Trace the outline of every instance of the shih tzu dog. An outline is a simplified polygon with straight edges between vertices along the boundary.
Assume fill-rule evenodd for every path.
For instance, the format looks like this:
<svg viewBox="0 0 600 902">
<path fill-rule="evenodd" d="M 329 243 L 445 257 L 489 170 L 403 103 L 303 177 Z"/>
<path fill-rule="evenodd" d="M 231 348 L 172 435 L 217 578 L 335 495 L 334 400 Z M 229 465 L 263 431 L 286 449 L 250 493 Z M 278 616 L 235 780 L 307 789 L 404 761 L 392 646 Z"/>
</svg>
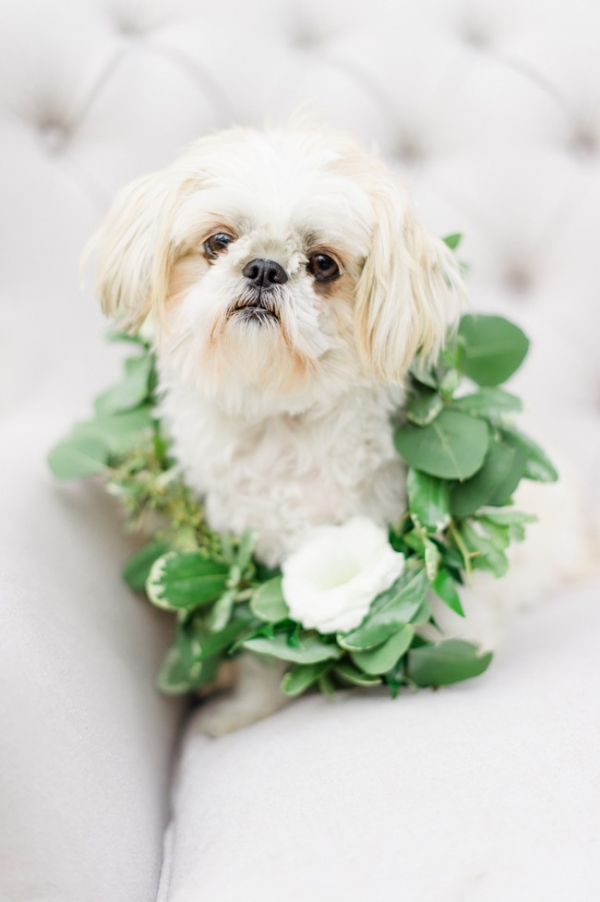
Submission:
<svg viewBox="0 0 600 902">
<path fill-rule="evenodd" d="M 119 194 L 97 239 L 98 290 L 104 311 L 130 329 L 149 320 L 154 328 L 162 394 L 161 415 L 189 484 L 205 499 L 207 519 L 214 530 L 240 533 L 249 526 L 259 530 L 258 555 L 268 565 L 278 565 L 316 525 L 343 522 L 356 515 L 366 515 L 381 525 L 397 521 L 405 509 L 403 465 L 393 447 L 390 414 L 401 401 L 404 376 L 416 353 L 433 354 L 441 347 L 463 286 L 457 260 L 445 244 L 418 224 L 406 192 L 383 163 L 340 134 L 298 122 L 289 128 L 268 130 L 234 129 L 202 138 L 166 169 L 138 179 Z M 232 699 L 205 713 L 206 729 L 216 734 L 256 719 L 274 709 L 283 699 L 272 683 L 246 668 L 245 678 Z"/>
</svg>

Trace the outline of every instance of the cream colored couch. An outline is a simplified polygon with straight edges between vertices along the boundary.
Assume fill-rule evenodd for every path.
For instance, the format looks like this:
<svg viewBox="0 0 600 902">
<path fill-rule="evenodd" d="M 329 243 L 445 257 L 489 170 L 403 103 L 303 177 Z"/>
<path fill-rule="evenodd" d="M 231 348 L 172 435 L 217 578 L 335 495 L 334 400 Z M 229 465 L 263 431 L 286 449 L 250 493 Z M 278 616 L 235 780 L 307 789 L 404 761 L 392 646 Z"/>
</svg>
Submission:
<svg viewBox="0 0 600 902">
<path fill-rule="evenodd" d="M 103 324 L 90 291 L 79 292 L 77 267 L 82 245 L 100 221 L 114 191 L 132 177 L 166 163 L 183 145 L 212 128 L 282 118 L 307 100 L 332 123 L 374 143 L 411 184 L 423 219 L 437 232 L 465 231 L 474 307 L 503 313 L 521 322 L 535 342 L 520 384 L 539 432 L 573 457 L 586 484 L 591 509 L 599 507 L 600 395 L 600 9 L 595 0 L 297 0 L 4 0 L 0 5 L 0 300 L 0 574 L 0 898 L 5 902 L 274 902 L 396 900 L 411 902 L 594 902 L 600 897 L 598 585 L 576 588 L 517 620 L 490 673 L 471 685 L 396 701 L 350 694 L 335 705 L 314 697 L 299 702 L 269 721 L 217 742 L 202 738 L 180 704 L 157 697 L 151 681 L 168 638 L 169 623 L 129 594 L 120 582 L 119 565 L 128 552 L 113 508 L 94 485 L 58 487 L 45 469 L 44 454 L 117 370 L 116 351 L 102 343 Z M 173 779 L 174 750 L 183 752 Z"/>
</svg>

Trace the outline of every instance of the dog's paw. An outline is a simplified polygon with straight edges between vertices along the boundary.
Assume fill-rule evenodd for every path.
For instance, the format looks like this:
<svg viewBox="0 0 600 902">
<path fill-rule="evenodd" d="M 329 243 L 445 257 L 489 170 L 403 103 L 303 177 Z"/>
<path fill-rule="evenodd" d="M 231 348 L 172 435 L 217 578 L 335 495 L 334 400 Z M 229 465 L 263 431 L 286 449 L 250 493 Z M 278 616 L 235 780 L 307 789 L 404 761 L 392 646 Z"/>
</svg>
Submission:
<svg viewBox="0 0 600 902">
<path fill-rule="evenodd" d="M 196 725 L 200 731 L 214 738 L 220 737 L 247 727 L 269 715 L 273 711 L 256 711 L 253 706 L 249 707 L 246 701 L 233 697 L 220 699 L 208 703 L 199 710 L 195 717 Z"/>
<path fill-rule="evenodd" d="M 279 687 L 283 670 L 279 667 L 266 667 L 250 656 L 242 656 L 236 663 L 236 676 L 233 690 L 226 696 L 205 702 L 199 709 L 195 717 L 198 729 L 208 735 L 216 738 L 249 726 L 269 716 L 285 706 L 288 700 Z"/>
</svg>

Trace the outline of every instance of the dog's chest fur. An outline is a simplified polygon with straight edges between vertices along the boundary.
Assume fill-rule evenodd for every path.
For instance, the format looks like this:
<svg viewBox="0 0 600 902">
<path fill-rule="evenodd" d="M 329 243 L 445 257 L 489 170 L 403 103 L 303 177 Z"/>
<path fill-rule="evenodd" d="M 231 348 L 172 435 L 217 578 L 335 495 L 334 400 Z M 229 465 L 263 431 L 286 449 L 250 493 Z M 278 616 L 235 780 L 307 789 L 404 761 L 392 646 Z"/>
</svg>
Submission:
<svg viewBox="0 0 600 902">
<path fill-rule="evenodd" d="M 268 565 L 276 565 L 299 545 L 311 527 L 322 524 L 342 522 L 355 515 L 365 514 L 383 525 L 398 520 L 404 509 L 404 469 L 394 450 L 390 420 L 393 405 L 389 394 L 381 389 L 355 387 L 331 403 L 314 404 L 308 411 L 295 415 L 279 414 L 249 417 L 230 415 L 185 385 L 171 385 L 162 404 L 162 413 L 173 442 L 173 452 L 183 467 L 189 485 L 204 497 L 208 521 L 214 530 L 238 533 L 251 526 L 259 531 L 258 556 Z"/>
</svg>

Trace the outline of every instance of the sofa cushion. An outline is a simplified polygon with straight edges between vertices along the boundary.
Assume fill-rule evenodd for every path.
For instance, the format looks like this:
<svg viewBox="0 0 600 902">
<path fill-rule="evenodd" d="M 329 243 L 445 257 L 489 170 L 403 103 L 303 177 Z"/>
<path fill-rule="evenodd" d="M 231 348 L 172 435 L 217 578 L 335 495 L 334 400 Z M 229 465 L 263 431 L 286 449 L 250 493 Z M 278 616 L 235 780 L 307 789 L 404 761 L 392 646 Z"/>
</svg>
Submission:
<svg viewBox="0 0 600 902">
<path fill-rule="evenodd" d="M 438 691 L 404 695 L 393 703 L 386 695 L 347 693 L 333 704 L 317 696 L 300 700 L 269 720 L 216 741 L 205 737 L 192 719 L 184 743 L 159 902 L 199 902 L 205 898 L 224 902 L 282 900 L 289 902 L 361 902 L 366 899 L 404 899 L 417 902 L 460 899 L 481 902 L 561 902 L 565 899 L 591 900 L 600 897 L 598 834 L 600 819 L 600 722 L 598 648 L 600 633 L 600 585 L 591 585 L 521 616 L 489 672 L 478 680 Z"/>
</svg>

